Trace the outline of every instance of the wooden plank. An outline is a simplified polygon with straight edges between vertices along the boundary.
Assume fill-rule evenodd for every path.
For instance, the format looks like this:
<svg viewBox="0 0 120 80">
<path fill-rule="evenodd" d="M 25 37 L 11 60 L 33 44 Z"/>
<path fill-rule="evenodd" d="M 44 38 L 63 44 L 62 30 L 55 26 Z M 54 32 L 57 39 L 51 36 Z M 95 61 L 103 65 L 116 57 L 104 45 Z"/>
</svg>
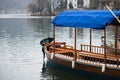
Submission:
<svg viewBox="0 0 120 80">
<path fill-rule="evenodd" d="M 91 53 L 79 52 L 78 55 L 80 56 L 84 56 L 88 57 L 97 58 L 104 59 L 104 54 L 101 54 Z M 106 60 L 111 60 L 115 61 L 119 58 L 115 58 L 117 57 L 112 55 L 108 54 L 110 55 L 106 55 Z M 120 56 L 119 55 L 119 57 L 120 57 Z"/>
</svg>

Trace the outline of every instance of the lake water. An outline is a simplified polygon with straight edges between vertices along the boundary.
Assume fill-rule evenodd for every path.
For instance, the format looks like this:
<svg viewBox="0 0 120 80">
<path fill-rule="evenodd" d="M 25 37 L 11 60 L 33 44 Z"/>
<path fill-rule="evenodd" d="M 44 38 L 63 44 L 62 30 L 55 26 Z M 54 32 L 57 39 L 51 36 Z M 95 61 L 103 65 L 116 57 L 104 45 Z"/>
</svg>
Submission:
<svg viewBox="0 0 120 80">
<path fill-rule="evenodd" d="M 85 72 L 81 71 L 80 72 L 73 70 L 67 69 L 63 67 L 58 67 L 58 65 L 54 65 L 47 62 L 47 59 L 44 63 L 43 59 L 42 50 L 41 51 L 40 40 L 41 40 L 47 37 L 52 37 L 53 35 L 53 27 L 51 23 L 51 18 L 49 17 L 32 17 L 24 15 L 12 15 L 12 18 L 11 15 L 2 15 L 2 17 L 0 17 L 0 80 L 95 80 L 97 79 L 102 80 L 106 80 L 106 77 L 98 75 Z M 69 44 L 73 45 L 74 41 L 74 34 L 73 36 L 74 30 L 71 28 L 56 28 L 56 41 L 67 41 L 67 44 Z M 89 29 L 77 29 L 77 46 L 78 50 L 80 47 L 80 43 L 83 44 L 89 44 Z M 103 36 L 103 32 L 102 30 L 96 31 L 98 30 L 91 30 L 93 31 L 92 36 L 93 34 L 93 38 L 92 43 L 95 45 L 101 45 L 101 37 Z M 109 44 L 110 40 L 112 42 L 114 42 L 114 31 L 112 27 L 111 27 L 106 31 L 108 31 L 107 35 L 108 35 L 107 39 Z M 114 79 L 110 77 L 109 78 L 107 77 L 109 80 L 110 80 Z"/>
</svg>

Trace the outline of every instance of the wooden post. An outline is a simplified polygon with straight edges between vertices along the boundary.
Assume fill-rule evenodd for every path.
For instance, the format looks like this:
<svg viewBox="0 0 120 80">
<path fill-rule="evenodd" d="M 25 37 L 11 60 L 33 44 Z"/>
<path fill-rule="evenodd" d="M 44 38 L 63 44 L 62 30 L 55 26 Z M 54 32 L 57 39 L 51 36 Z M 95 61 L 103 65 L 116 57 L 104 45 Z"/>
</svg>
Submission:
<svg viewBox="0 0 120 80">
<path fill-rule="evenodd" d="M 118 45 L 117 47 L 118 41 L 118 36 L 117 38 L 118 34 L 118 30 L 117 32 L 118 28 L 119 27 L 115 26 L 115 54 L 117 57 L 117 51 Z"/>
<path fill-rule="evenodd" d="M 54 52 L 55 54 L 55 27 L 54 25 L 53 31 L 53 35 L 54 41 L 53 42 Z"/>
<path fill-rule="evenodd" d="M 90 29 L 90 51 L 91 53 L 91 49 L 92 41 L 92 29 Z"/>
<path fill-rule="evenodd" d="M 105 26 L 104 33 L 104 62 L 106 66 L 106 28 Z"/>
<path fill-rule="evenodd" d="M 119 65 L 118 54 L 117 56 L 118 52 L 118 49 L 117 51 L 118 47 L 118 26 L 115 26 L 115 54 L 117 61 L 117 66 L 119 66 Z"/>
<path fill-rule="evenodd" d="M 75 63 L 77 59 L 76 46 L 76 26 L 74 29 L 74 57 L 72 63 L 72 68 L 75 68 Z"/>
<path fill-rule="evenodd" d="M 104 63 L 102 65 L 102 72 L 105 72 L 106 60 L 106 28 L 105 26 L 104 33 Z"/>
<path fill-rule="evenodd" d="M 81 52 L 82 50 L 82 45 L 80 45 L 81 47 Z"/>
<path fill-rule="evenodd" d="M 76 28 L 75 26 L 74 33 L 74 52 L 75 54 L 74 57 L 75 62 L 77 59 L 76 46 Z"/>
</svg>

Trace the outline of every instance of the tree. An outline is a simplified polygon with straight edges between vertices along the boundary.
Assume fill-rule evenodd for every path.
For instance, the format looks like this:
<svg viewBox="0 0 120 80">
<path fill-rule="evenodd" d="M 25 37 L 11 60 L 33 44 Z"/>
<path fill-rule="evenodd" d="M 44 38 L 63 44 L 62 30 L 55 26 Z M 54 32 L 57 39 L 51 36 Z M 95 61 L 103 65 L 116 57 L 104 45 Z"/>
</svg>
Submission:
<svg viewBox="0 0 120 80">
<path fill-rule="evenodd" d="M 41 12 L 44 8 L 45 0 L 37 0 L 38 8 L 39 11 Z"/>
<path fill-rule="evenodd" d="M 27 7 L 29 12 L 34 13 L 38 11 L 38 4 L 35 2 L 30 3 Z"/>
<path fill-rule="evenodd" d="M 57 3 L 57 8 L 56 9 L 60 11 L 64 11 L 62 10 L 67 9 L 67 0 L 59 0 Z"/>
<path fill-rule="evenodd" d="M 53 0 L 35 0 L 35 1 L 29 4 L 28 7 L 28 11 L 32 13 L 40 13 L 42 15 L 52 15 L 51 5 L 52 1 Z"/>
<path fill-rule="evenodd" d="M 51 3 L 50 2 L 52 1 L 48 0 L 37 0 L 38 8 L 39 12 L 41 12 L 45 10 L 49 10 L 48 11 L 44 11 L 47 12 L 51 13 Z"/>
</svg>

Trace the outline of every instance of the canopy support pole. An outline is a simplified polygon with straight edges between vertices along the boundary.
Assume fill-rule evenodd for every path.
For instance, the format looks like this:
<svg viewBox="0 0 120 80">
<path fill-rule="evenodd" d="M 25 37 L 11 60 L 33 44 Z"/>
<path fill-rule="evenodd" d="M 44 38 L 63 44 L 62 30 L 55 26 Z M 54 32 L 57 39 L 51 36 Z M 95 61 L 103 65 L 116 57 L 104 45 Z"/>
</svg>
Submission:
<svg viewBox="0 0 120 80">
<path fill-rule="evenodd" d="M 75 68 L 75 62 L 77 61 L 77 57 L 76 48 L 76 26 L 74 29 L 74 57 L 72 63 L 72 68 Z"/>
<path fill-rule="evenodd" d="M 106 66 L 106 28 L 105 26 L 104 33 L 104 63 Z"/>
<path fill-rule="evenodd" d="M 55 54 L 55 25 L 53 28 L 53 35 L 54 41 L 53 42 L 54 52 Z"/>
<path fill-rule="evenodd" d="M 74 29 L 74 53 L 75 53 L 74 57 L 74 61 L 78 60 L 77 59 L 76 46 L 76 26 Z"/>
<path fill-rule="evenodd" d="M 92 41 L 92 29 L 90 29 L 90 51 L 91 53 L 91 49 Z"/>
<path fill-rule="evenodd" d="M 104 30 L 104 62 L 102 66 L 102 72 L 105 72 L 106 60 L 106 27 Z"/>
<path fill-rule="evenodd" d="M 118 26 L 115 26 L 115 55 L 117 60 L 117 68 L 119 66 L 119 62 L 118 61 L 119 61 L 117 56 L 118 52 L 117 48 L 118 50 L 118 44 L 117 46 L 118 42 Z"/>
</svg>

